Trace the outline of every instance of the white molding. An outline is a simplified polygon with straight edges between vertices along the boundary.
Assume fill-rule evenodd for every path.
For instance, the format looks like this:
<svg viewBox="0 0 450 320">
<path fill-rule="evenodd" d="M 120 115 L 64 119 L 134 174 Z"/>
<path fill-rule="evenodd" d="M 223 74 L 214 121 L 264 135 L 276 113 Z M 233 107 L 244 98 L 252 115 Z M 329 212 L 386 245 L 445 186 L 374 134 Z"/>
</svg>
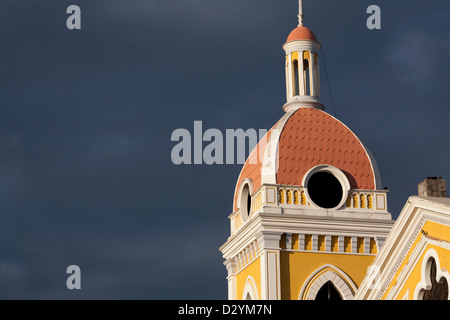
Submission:
<svg viewBox="0 0 450 320">
<path fill-rule="evenodd" d="M 246 300 L 247 294 L 250 295 L 252 301 L 253 300 L 260 300 L 256 283 L 253 277 L 249 275 L 247 278 L 244 288 L 242 298 L 242 300 Z"/>
<path fill-rule="evenodd" d="M 331 281 L 341 296 L 343 300 L 352 300 L 357 289 L 356 285 L 346 273 L 337 267 L 330 264 L 326 264 L 313 271 L 304 283 L 300 292 L 298 299 L 301 300 L 314 300 L 317 294 L 320 289 L 326 282 Z M 322 273 L 318 278 L 317 275 L 321 273 Z"/>
<path fill-rule="evenodd" d="M 319 234 L 335 236 L 347 236 L 370 237 L 377 239 L 387 236 L 394 222 L 395 221 L 389 220 L 361 219 L 347 218 L 341 218 L 324 216 L 306 215 L 269 213 L 259 212 L 254 215 L 246 224 L 229 237 L 227 241 L 219 249 L 222 253 L 225 259 L 233 257 L 240 252 L 252 242 L 262 230 L 275 232 L 279 232 L 297 234 Z M 259 246 L 260 251 L 263 248 Z"/>
<path fill-rule="evenodd" d="M 321 48 L 321 44 L 317 42 L 312 40 L 294 40 L 296 41 L 291 41 L 284 44 L 283 47 L 286 53 L 286 55 L 288 55 L 294 52 L 311 51 L 317 54 L 318 54 Z"/>
<path fill-rule="evenodd" d="M 305 107 L 309 107 L 316 108 L 322 110 L 326 109 L 325 108 L 323 104 L 319 98 L 317 97 L 306 95 L 299 95 L 289 98 L 287 101 L 283 106 L 283 110 L 286 112 L 292 112 L 297 110 L 300 108 Z"/>
</svg>

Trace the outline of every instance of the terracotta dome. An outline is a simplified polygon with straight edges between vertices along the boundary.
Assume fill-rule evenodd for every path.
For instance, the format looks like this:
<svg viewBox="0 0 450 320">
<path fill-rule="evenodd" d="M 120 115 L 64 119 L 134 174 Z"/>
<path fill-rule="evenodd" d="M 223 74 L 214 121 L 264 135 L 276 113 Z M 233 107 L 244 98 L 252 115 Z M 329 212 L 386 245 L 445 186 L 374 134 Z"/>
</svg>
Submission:
<svg viewBox="0 0 450 320">
<path fill-rule="evenodd" d="M 376 163 L 370 152 L 350 129 L 337 119 L 324 111 L 315 108 L 303 107 L 285 114 L 278 122 L 258 144 L 252 152 L 243 167 L 237 182 L 234 197 L 234 210 L 237 209 L 236 201 L 241 183 L 246 178 L 251 179 L 253 186 L 252 194 L 264 183 L 301 186 L 305 174 L 314 167 L 323 164 L 331 165 L 341 170 L 348 179 L 351 189 L 357 189 L 374 190 L 381 189 L 381 183 Z M 272 154 L 273 160 L 276 164 L 272 171 L 263 169 L 267 166 L 268 154 Z M 278 156 L 274 151 L 278 146 Z M 267 152 L 268 147 L 272 150 Z"/>
<path fill-rule="evenodd" d="M 298 26 L 300 27 L 295 28 L 289 35 L 286 42 L 288 42 L 298 40 L 308 40 L 317 41 L 316 37 L 315 37 L 314 33 L 307 28 L 303 26 Z"/>
</svg>

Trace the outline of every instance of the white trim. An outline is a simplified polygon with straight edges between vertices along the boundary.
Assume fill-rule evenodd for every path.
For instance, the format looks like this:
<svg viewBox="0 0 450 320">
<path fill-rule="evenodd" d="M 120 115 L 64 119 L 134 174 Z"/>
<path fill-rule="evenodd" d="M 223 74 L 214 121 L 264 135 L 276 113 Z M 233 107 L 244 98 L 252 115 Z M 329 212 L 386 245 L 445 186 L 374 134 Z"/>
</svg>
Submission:
<svg viewBox="0 0 450 320">
<path fill-rule="evenodd" d="M 320 289 L 326 282 L 331 281 L 341 296 L 343 300 L 352 300 L 357 289 L 357 287 L 351 279 L 345 272 L 333 265 L 329 264 L 325 264 L 314 271 L 307 279 L 304 283 L 300 292 L 298 299 L 301 300 L 313 300 L 316 298 L 317 294 Z M 322 273 L 321 275 L 317 277 L 318 273 Z M 325 268 L 330 270 L 326 270 L 324 273 Z"/>
<path fill-rule="evenodd" d="M 308 201 L 313 207 L 317 209 L 336 210 L 343 207 L 345 205 L 350 188 L 350 184 L 345 174 L 339 169 L 331 165 L 326 164 L 322 164 L 316 166 L 312 168 L 304 175 L 303 179 L 302 184 L 305 188 L 305 194 Z M 342 189 L 342 195 L 340 203 L 336 207 L 332 208 L 323 208 L 315 204 L 312 200 L 309 195 L 308 188 L 307 188 L 309 180 L 314 174 L 319 172 L 325 172 L 329 173 L 335 177 L 340 182 Z"/>
<path fill-rule="evenodd" d="M 315 53 L 317 53 L 320 51 L 321 47 L 320 43 L 312 40 L 294 40 L 296 41 L 291 41 L 284 44 L 283 47 L 286 53 L 286 55 L 293 53 L 291 52 L 311 51 Z"/>
<path fill-rule="evenodd" d="M 253 182 L 251 178 L 244 178 L 241 182 L 238 190 L 237 201 L 237 208 L 240 212 L 240 215 L 243 223 L 247 222 L 247 221 L 250 217 L 253 211 L 251 204 L 250 207 L 250 212 L 247 212 L 247 208 L 243 208 L 245 210 L 242 210 L 242 195 L 243 190 L 244 186 L 248 184 L 249 194 L 251 197 L 253 194 L 253 188 L 254 190 Z"/>
<path fill-rule="evenodd" d="M 314 63 L 315 57 L 314 52 L 310 51 L 309 52 L 310 57 L 309 64 L 309 84 L 310 90 L 309 95 L 313 97 L 319 97 L 316 95 L 315 78 L 315 61 Z"/>
<path fill-rule="evenodd" d="M 249 294 L 251 298 L 251 300 L 260 300 L 256 283 L 253 277 L 249 275 L 247 278 L 246 283 L 244 287 L 242 298 L 242 300 L 246 300 L 247 294 Z"/>
<path fill-rule="evenodd" d="M 270 129 L 271 134 L 267 143 L 264 153 L 261 170 L 261 185 L 266 184 L 276 184 L 276 176 L 279 166 L 279 150 L 278 146 L 280 137 L 285 124 L 295 111 L 285 113 L 283 116 L 271 130 Z"/>
<path fill-rule="evenodd" d="M 304 96 L 305 94 L 305 88 L 304 69 L 304 61 L 303 57 L 304 55 L 304 51 L 302 50 L 298 52 L 298 56 L 299 70 L 298 69 L 299 77 L 299 84 L 300 88 L 299 93 L 300 96 Z"/>
</svg>

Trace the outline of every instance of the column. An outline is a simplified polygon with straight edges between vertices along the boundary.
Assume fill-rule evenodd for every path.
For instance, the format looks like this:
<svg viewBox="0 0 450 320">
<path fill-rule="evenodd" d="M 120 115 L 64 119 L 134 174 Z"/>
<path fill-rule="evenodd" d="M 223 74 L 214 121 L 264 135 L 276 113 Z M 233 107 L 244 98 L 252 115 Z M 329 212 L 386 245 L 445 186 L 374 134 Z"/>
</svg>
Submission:
<svg viewBox="0 0 450 320">
<path fill-rule="evenodd" d="M 331 235 L 326 235 L 325 238 L 325 249 L 327 252 L 331 252 L 332 248 L 331 247 L 331 239 L 332 239 Z"/>
<path fill-rule="evenodd" d="M 346 251 L 345 250 L 345 246 L 344 248 L 345 242 L 344 244 L 345 237 L 343 236 L 338 236 L 338 246 L 339 250 L 337 251 L 342 252 Z"/>
<path fill-rule="evenodd" d="M 370 239 L 369 237 L 365 237 L 364 240 L 364 253 L 370 253 Z"/>
<path fill-rule="evenodd" d="M 275 232 L 263 231 L 256 236 L 261 253 L 260 257 L 261 267 L 261 300 L 281 300 L 280 261 L 280 241 L 282 233 L 280 232 Z"/>
<path fill-rule="evenodd" d="M 287 55 L 286 58 L 285 68 L 286 80 L 286 100 L 288 101 L 290 97 L 289 84 L 290 80 L 289 67 L 289 63 L 290 55 Z"/>
<path fill-rule="evenodd" d="M 305 250 L 305 234 L 299 234 L 299 250 Z"/>
<path fill-rule="evenodd" d="M 231 300 L 236 300 L 236 275 L 235 277 L 236 271 L 236 264 L 234 260 L 235 259 L 228 259 L 223 263 L 226 267 L 228 275 L 227 274 L 228 286 L 228 299 Z"/>
<path fill-rule="evenodd" d="M 292 234 L 288 233 L 287 235 L 286 233 L 286 249 L 291 250 L 292 250 Z"/>
<path fill-rule="evenodd" d="M 303 51 L 299 52 L 298 51 L 298 55 L 299 73 L 299 80 L 300 84 L 299 85 L 300 89 L 299 94 L 302 96 L 306 95 L 305 94 L 305 83 L 304 74 Z"/>
<path fill-rule="evenodd" d="M 288 92 L 288 100 L 293 97 L 293 81 L 292 76 L 293 78 L 292 63 L 292 54 L 289 54 L 288 57 L 288 84 L 287 88 Z"/>
<path fill-rule="evenodd" d="M 318 251 L 318 236 L 319 235 L 315 234 L 311 236 L 312 246 L 312 251 Z"/>
<path fill-rule="evenodd" d="M 315 61 L 314 53 L 311 51 L 309 51 L 310 55 L 310 69 L 309 67 L 310 74 L 309 78 L 310 82 L 310 96 L 315 96 L 315 83 L 314 79 L 315 71 L 315 65 L 314 61 Z"/>
<path fill-rule="evenodd" d="M 318 55 L 316 61 L 317 59 L 315 66 L 315 77 L 314 75 L 315 83 L 315 95 L 316 97 L 320 97 L 320 79 L 319 64 Z"/>
<path fill-rule="evenodd" d="M 351 252 L 353 253 L 357 253 L 357 237 L 351 237 Z"/>
</svg>

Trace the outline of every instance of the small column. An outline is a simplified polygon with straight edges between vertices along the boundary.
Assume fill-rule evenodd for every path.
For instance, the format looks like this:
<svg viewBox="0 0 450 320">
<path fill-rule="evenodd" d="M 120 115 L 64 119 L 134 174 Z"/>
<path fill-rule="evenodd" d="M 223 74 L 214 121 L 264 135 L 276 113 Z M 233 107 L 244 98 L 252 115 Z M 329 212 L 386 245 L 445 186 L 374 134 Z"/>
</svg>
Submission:
<svg viewBox="0 0 450 320">
<path fill-rule="evenodd" d="M 344 241 L 345 237 L 343 236 L 338 236 L 338 244 L 339 252 L 344 252 L 345 250 L 344 245 L 345 245 Z"/>
<path fill-rule="evenodd" d="M 369 252 L 370 254 L 370 239 L 369 237 L 365 237 L 364 240 L 364 253 L 368 254 Z"/>
<path fill-rule="evenodd" d="M 288 88 L 287 86 L 288 94 L 288 100 L 294 96 L 293 85 L 294 80 L 293 77 L 293 73 L 292 68 L 293 70 L 292 61 L 292 56 L 291 52 L 288 56 L 288 71 L 287 69 L 288 77 Z"/>
<path fill-rule="evenodd" d="M 331 235 L 326 235 L 325 238 L 325 251 L 327 252 L 331 252 Z"/>
<path fill-rule="evenodd" d="M 319 235 L 316 234 L 312 235 L 311 239 L 312 243 L 312 251 L 318 251 L 318 236 Z"/>
<path fill-rule="evenodd" d="M 386 237 L 375 237 L 376 244 L 377 248 L 377 250 L 379 253 L 385 241 Z"/>
<path fill-rule="evenodd" d="M 299 237 L 299 250 L 305 250 L 305 234 L 300 234 L 298 235 Z"/>
<path fill-rule="evenodd" d="M 315 96 L 315 83 L 314 79 L 315 71 L 315 65 L 314 61 L 315 61 L 314 53 L 311 51 L 309 51 L 310 57 L 310 63 L 309 70 L 310 74 L 309 78 L 310 82 L 310 96 Z"/>
<path fill-rule="evenodd" d="M 317 56 L 317 60 L 315 64 L 315 73 L 314 71 L 315 77 L 314 75 L 315 83 L 315 95 L 316 97 L 320 97 L 320 79 L 319 74 L 320 76 L 319 67 L 319 63 L 318 58 Z"/>
<path fill-rule="evenodd" d="M 286 100 L 288 101 L 290 97 L 289 86 L 290 79 L 289 70 L 289 55 L 287 55 L 286 58 L 285 68 L 286 84 Z"/>
<path fill-rule="evenodd" d="M 299 83 L 300 91 L 300 95 L 304 96 L 305 94 L 305 83 L 304 74 L 303 51 L 299 52 L 298 51 L 298 55 L 299 73 L 299 79 L 300 85 Z"/>
<path fill-rule="evenodd" d="M 351 252 L 353 253 L 357 253 L 357 237 L 351 237 Z"/>
<path fill-rule="evenodd" d="M 286 234 L 286 249 L 291 250 L 292 250 L 292 234 L 288 234 L 290 233 Z"/>
</svg>

